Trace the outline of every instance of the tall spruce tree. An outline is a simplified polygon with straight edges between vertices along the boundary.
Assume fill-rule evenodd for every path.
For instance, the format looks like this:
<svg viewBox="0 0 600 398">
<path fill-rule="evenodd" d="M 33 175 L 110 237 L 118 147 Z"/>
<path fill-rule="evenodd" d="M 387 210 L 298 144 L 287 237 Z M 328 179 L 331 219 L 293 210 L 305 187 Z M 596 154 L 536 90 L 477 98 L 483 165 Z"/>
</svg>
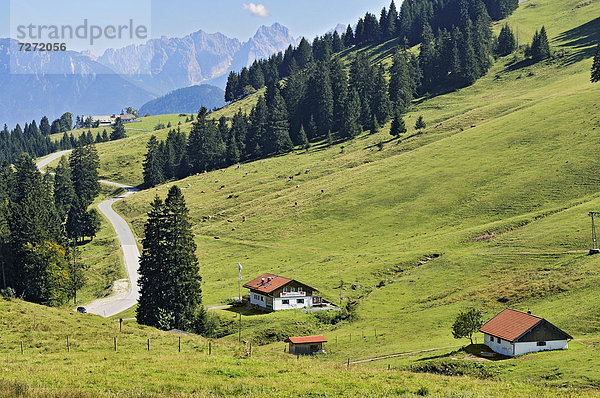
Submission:
<svg viewBox="0 0 600 398">
<path fill-rule="evenodd" d="M 112 131 L 110 135 L 110 140 L 114 141 L 115 140 L 122 139 L 126 137 L 126 133 L 125 128 L 121 120 L 122 119 L 118 117 L 112 129 Z"/>
<path fill-rule="evenodd" d="M 188 148 L 187 152 L 189 159 L 192 173 L 197 173 L 214 170 L 224 166 L 226 147 L 217 126 L 214 121 L 208 119 L 208 110 L 203 106 L 198 114 L 197 122 L 194 125 L 188 139 Z"/>
<path fill-rule="evenodd" d="M 516 50 L 516 42 L 515 35 L 506 23 L 502 28 L 498 37 L 496 49 L 496 54 L 500 56 L 506 56 L 510 54 Z"/>
<path fill-rule="evenodd" d="M 206 324 L 202 318 L 206 316 L 202 308 L 201 279 L 199 272 L 198 260 L 195 254 L 196 246 L 194 241 L 187 207 L 180 189 L 174 185 L 170 190 L 164 204 L 158 196 L 152 204 L 145 227 L 145 236 L 142 243 L 143 249 L 140 261 L 140 297 L 137 312 L 137 318 L 140 323 L 165 329 L 195 330 L 197 332 L 207 332 L 193 326 Z"/>
<path fill-rule="evenodd" d="M 397 137 L 401 134 L 407 133 L 407 129 L 401 113 L 397 111 L 392 121 L 390 132 L 391 136 Z"/>
<path fill-rule="evenodd" d="M 76 195 L 86 207 L 91 204 L 100 191 L 100 187 L 98 171 L 99 165 L 99 158 L 98 153 L 94 145 L 88 145 L 86 146 L 79 146 L 72 151 L 69 157 L 69 164 L 71 172 L 74 190 Z"/>
<path fill-rule="evenodd" d="M 352 89 L 345 107 L 341 133 L 344 137 L 352 138 L 360 134 L 362 130 L 360 122 L 360 111 L 361 103 L 357 90 Z"/>
<path fill-rule="evenodd" d="M 272 82 L 268 87 L 265 97 L 268 112 L 266 134 L 261 146 L 270 154 L 280 154 L 288 152 L 294 148 L 289 133 L 289 126 L 287 108 L 276 82 Z"/>
<path fill-rule="evenodd" d="M 60 219 L 62 221 L 66 220 L 66 217 L 72 205 L 75 196 L 75 192 L 73 184 L 70 165 L 67 157 L 63 156 L 60 160 L 55 170 L 54 183 L 54 201 L 57 212 Z"/>
<path fill-rule="evenodd" d="M 143 172 L 144 186 L 150 188 L 161 184 L 166 180 L 163 173 L 164 169 L 162 154 L 159 149 L 159 144 L 156 136 L 152 135 L 149 140 L 147 146 L 147 152 L 143 164 Z"/>
<path fill-rule="evenodd" d="M 332 131 L 340 131 L 342 125 L 345 103 L 346 105 L 348 94 L 348 76 L 340 59 L 338 58 L 332 60 L 330 68 L 331 69 L 330 76 L 333 100 L 333 114 Z"/>
</svg>

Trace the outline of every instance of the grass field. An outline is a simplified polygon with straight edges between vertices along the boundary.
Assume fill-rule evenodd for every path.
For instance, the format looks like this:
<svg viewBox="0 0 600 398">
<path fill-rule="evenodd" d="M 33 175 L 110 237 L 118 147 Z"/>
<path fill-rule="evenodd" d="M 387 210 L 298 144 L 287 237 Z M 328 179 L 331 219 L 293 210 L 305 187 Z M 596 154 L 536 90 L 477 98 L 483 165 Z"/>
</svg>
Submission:
<svg viewBox="0 0 600 398">
<path fill-rule="evenodd" d="M 308 371 L 298 378 L 283 371 L 283 383 L 298 395 L 334 394 L 338 385 L 349 384 L 349 395 L 415 394 L 421 385 L 432 395 L 496 396 L 597 395 L 600 384 L 600 319 L 597 307 L 600 258 L 588 256 L 590 228 L 589 211 L 600 209 L 600 159 L 596 146 L 600 124 L 600 86 L 589 83 L 592 49 L 600 37 L 600 2 L 528 0 L 506 21 L 519 29 L 522 44 L 544 23 L 557 54 L 555 59 L 528 66 L 519 55 L 499 59 L 487 75 L 469 88 L 416 102 L 405 119 L 409 132 L 393 141 L 387 125 L 381 132 L 329 147 L 319 144 L 308 150 L 179 180 L 190 209 L 201 267 L 205 305 L 218 305 L 237 294 L 237 262 L 244 264 L 244 282 L 266 271 L 298 279 L 320 290 L 329 300 L 357 300 L 357 319 L 329 325 L 312 315 L 294 311 L 244 316 L 243 339 L 256 343 L 256 373 L 244 380 L 246 386 L 274 386 L 268 382 L 253 384 L 269 375 L 267 361 L 274 370 L 295 366 L 283 353 L 283 338 L 289 334 L 322 333 L 329 339 L 327 358 L 306 359 L 306 367 L 320 373 L 316 388 Z M 492 376 L 482 379 L 466 352 L 454 352 L 466 342 L 454 340 L 449 329 L 457 312 L 471 306 L 479 307 L 488 318 L 508 306 L 543 316 L 575 337 L 568 351 L 537 354 L 494 363 L 480 363 Z M 132 184 L 139 183 L 146 135 L 98 146 L 104 175 Z M 169 184 L 131 197 L 116 206 L 141 236 L 149 203 L 156 194 L 165 196 Z M 450 377 L 400 371 L 430 360 L 457 361 L 468 376 Z M 339 365 L 351 360 L 434 348 L 439 350 L 357 365 L 348 373 Z M 365 49 L 373 61 L 389 62 L 389 49 L 385 46 Z M 250 107 L 254 97 L 248 97 L 243 104 L 234 104 L 219 112 L 226 115 Z M 412 128 L 418 115 L 423 115 L 429 127 L 420 135 Z M 232 323 L 235 313 L 223 309 L 215 312 L 225 323 Z M 251 394 L 250 390 L 220 391 L 224 394 Z M 218 340 L 235 345 L 236 334 Z M 247 373 L 246 363 L 230 366 Z M 252 390 L 276 395 L 283 390 Z M 208 385 L 219 378 L 208 377 Z"/>
</svg>

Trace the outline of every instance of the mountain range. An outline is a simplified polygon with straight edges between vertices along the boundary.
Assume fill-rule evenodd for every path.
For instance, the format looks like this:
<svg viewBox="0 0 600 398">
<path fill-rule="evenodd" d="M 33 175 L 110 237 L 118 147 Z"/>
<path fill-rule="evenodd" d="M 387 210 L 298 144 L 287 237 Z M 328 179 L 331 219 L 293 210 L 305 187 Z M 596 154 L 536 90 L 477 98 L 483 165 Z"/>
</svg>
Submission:
<svg viewBox="0 0 600 398">
<path fill-rule="evenodd" d="M 139 107 L 156 98 L 178 89 L 203 84 L 211 84 L 223 88 L 229 72 L 252 64 L 255 60 L 266 58 L 298 42 L 283 25 L 276 23 L 270 26 L 262 26 L 246 43 L 219 33 L 210 34 L 200 30 L 181 38 L 167 38 L 153 39 L 141 45 L 132 45 L 117 49 L 108 49 L 98 58 L 90 54 L 70 51 L 54 53 L 30 53 L 25 57 L 14 51 L 11 59 L 11 39 L 0 39 L 0 82 L 5 100 L 0 103 L 0 123 L 14 124 L 39 119 L 44 115 L 54 119 L 67 111 L 76 114 L 113 114 L 128 106 Z M 10 61 L 18 72 L 11 74 Z M 219 103 L 203 104 L 210 109 Z M 70 73 L 63 73 L 67 69 Z"/>
</svg>

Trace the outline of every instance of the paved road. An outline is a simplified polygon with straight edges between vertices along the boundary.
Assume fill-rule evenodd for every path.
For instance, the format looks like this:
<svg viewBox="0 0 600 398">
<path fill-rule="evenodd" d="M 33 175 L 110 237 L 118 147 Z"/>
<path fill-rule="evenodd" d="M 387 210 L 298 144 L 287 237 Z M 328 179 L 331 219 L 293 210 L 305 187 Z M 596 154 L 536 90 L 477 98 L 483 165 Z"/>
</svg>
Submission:
<svg viewBox="0 0 600 398">
<path fill-rule="evenodd" d="M 139 289 L 138 285 L 139 275 L 138 271 L 140 254 L 138 248 L 135 237 L 126 221 L 113 210 L 112 206 L 117 202 L 139 191 L 139 190 L 133 187 L 108 181 L 100 180 L 100 183 L 117 187 L 123 188 L 127 191 L 120 196 L 103 201 L 98 206 L 99 211 L 108 219 L 113 226 L 122 249 L 125 266 L 129 282 L 129 287 L 127 291 L 105 298 L 96 300 L 86 305 L 87 312 L 105 317 L 110 317 L 126 310 L 137 304 L 139 296 Z M 69 153 L 71 151 L 62 151 L 56 153 L 41 161 L 37 165 L 40 169 L 46 166 L 55 160 Z"/>
</svg>

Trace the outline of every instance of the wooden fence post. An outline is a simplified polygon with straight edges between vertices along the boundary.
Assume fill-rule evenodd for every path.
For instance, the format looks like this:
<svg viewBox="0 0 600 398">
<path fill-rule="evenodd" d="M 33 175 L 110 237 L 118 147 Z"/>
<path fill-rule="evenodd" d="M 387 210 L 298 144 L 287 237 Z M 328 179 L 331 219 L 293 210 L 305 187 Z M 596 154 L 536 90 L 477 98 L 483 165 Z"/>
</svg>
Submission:
<svg viewBox="0 0 600 398">
<path fill-rule="evenodd" d="M 115 335 L 114 340 L 114 350 L 116 353 L 117 349 L 117 339 Z"/>
<path fill-rule="evenodd" d="M 181 338 L 179 335 L 179 338 L 178 351 L 181 352 Z"/>
<path fill-rule="evenodd" d="M 209 342 L 209 357 L 211 354 L 212 350 L 212 346 L 210 340 Z"/>
<path fill-rule="evenodd" d="M 20 343 L 21 352 L 22 356 L 24 353 L 23 343 L 22 339 Z"/>
<path fill-rule="evenodd" d="M 150 340 L 148 337 L 147 342 L 147 350 L 150 351 Z"/>
<path fill-rule="evenodd" d="M 69 353 L 70 351 L 70 343 L 69 336 L 67 336 L 67 347 Z"/>
<path fill-rule="evenodd" d="M 120 332 L 122 332 L 122 328 L 123 320 L 122 318 L 119 319 L 120 327 Z"/>
<path fill-rule="evenodd" d="M 348 358 L 347 365 L 348 369 L 350 365 L 350 358 Z"/>
</svg>

